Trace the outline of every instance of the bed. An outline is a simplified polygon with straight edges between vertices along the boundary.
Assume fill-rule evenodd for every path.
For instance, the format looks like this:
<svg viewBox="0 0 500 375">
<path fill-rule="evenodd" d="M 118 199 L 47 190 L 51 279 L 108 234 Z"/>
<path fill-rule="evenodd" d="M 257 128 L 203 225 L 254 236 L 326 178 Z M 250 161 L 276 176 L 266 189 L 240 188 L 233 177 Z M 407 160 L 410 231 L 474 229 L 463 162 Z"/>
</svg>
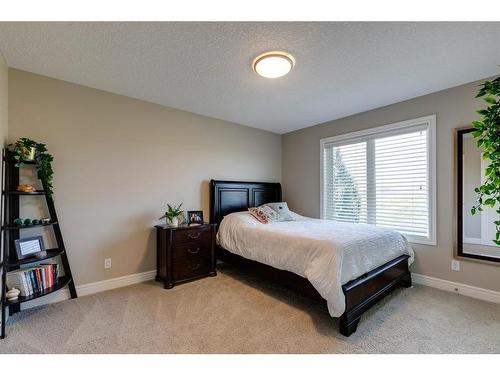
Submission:
<svg viewBox="0 0 500 375">
<path fill-rule="evenodd" d="M 339 330 L 342 335 L 348 336 L 355 332 L 361 316 L 370 307 L 399 286 L 411 287 L 411 275 L 408 269 L 413 253 L 405 238 L 396 232 L 367 225 L 341 223 L 296 216 L 294 221 L 265 224 L 261 224 L 246 212 L 249 207 L 281 201 L 281 185 L 277 183 L 241 182 L 211 180 L 210 220 L 219 226 L 218 241 L 216 252 L 217 259 L 236 266 L 249 273 L 286 287 L 326 305 L 331 316 L 338 317 Z"/>
</svg>

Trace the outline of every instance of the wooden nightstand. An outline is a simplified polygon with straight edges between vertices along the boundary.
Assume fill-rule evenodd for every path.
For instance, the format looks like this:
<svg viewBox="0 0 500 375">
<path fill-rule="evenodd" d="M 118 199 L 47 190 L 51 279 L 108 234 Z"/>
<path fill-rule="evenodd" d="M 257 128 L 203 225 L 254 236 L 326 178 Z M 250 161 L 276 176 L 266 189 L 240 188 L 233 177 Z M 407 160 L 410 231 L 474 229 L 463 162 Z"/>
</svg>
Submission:
<svg viewBox="0 0 500 375">
<path fill-rule="evenodd" d="M 216 275 L 215 264 L 215 231 L 216 225 L 212 224 L 192 225 L 183 224 L 176 227 L 161 225 L 155 226 L 157 229 L 157 270 L 156 281 L 160 281 L 164 283 L 164 288 L 168 289 L 172 288 L 177 284 L 197 279 L 203 277 Z"/>
</svg>

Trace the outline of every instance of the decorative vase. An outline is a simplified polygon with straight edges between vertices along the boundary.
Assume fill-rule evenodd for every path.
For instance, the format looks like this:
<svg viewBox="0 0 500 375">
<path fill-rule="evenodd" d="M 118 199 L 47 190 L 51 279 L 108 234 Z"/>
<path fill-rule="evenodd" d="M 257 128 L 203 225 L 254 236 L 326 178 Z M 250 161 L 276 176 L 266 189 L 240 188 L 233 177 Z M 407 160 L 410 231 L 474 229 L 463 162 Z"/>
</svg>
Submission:
<svg viewBox="0 0 500 375">
<path fill-rule="evenodd" d="M 11 301 L 17 300 L 19 295 L 20 295 L 20 290 L 16 289 L 17 288 L 13 288 L 6 292 L 6 295 L 5 295 L 8 300 Z"/>
<path fill-rule="evenodd" d="M 179 225 L 179 221 L 178 217 L 173 217 L 175 218 L 169 219 L 167 217 L 167 225 L 173 226 L 177 226 Z"/>
</svg>

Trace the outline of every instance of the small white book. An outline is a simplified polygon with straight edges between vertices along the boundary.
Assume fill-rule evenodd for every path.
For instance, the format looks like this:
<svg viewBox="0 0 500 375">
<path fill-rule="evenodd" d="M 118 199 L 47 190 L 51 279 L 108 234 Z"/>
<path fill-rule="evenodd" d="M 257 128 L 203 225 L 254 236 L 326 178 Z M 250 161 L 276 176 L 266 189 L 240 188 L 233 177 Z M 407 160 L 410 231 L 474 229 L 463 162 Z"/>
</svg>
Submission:
<svg viewBox="0 0 500 375">
<path fill-rule="evenodd" d="M 27 296 L 31 294 L 30 291 L 25 275 L 24 276 L 25 271 L 23 270 L 17 270 L 19 271 L 14 271 L 7 274 L 6 284 L 9 289 L 15 288 L 19 290 L 21 296 Z"/>
</svg>

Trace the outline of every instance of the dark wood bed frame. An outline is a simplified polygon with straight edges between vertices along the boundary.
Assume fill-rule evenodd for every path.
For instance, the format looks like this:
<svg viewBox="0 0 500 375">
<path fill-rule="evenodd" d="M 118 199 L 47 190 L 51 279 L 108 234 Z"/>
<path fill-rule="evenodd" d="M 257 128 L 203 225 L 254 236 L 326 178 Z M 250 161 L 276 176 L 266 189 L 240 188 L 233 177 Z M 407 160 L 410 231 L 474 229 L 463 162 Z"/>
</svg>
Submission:
<svg viewBox="0 0 500 375">
<path fill-rule="evenodd" d="M 339 319 L 339 332 L 345 336 L 350 336 L 356 329 L 362 314 L 388 294 L 399 286 L 410 287 L 412 282 L 410 273 L 408 269 L 408 255 L 402 255 L 358 278 L 349 282 L 342 286 L 345 295 L 346 309 L 344 313 Z M 244 211 L 249 207 L 258 206 L 266 203 L 282 201 L 281 185 L 277 183 L 253 182 L 240 182 L 212 180 L 210 186 L 210 222 L 219 225 L 224 216 L 233 212 Z M 288 271 L 278 269 L 234 254 L 216 245 L 216 255 L 217 259 L 236 266 L 249 273 L 286 287 L 307 297 L 326 305 L 326 302 L 307 279 Z"/>
</svg>

